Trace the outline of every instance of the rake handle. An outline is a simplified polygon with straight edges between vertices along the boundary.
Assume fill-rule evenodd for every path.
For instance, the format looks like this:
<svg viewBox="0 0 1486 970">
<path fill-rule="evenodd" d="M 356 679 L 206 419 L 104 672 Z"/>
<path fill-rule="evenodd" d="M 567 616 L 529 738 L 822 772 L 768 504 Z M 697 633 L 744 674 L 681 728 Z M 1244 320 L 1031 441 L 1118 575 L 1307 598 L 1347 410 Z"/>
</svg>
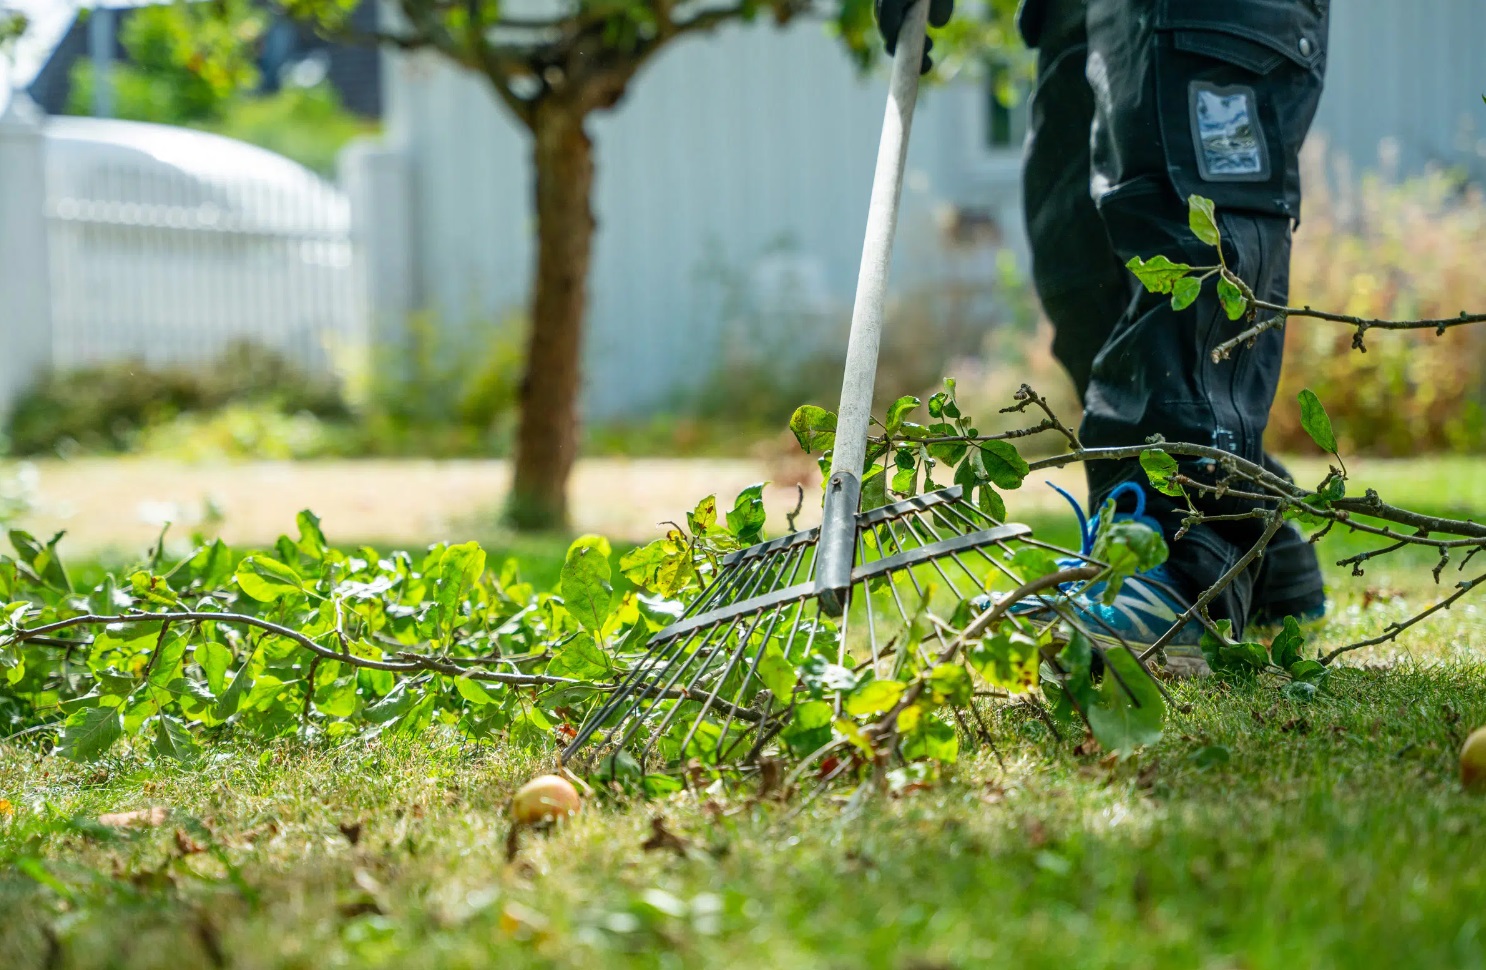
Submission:
<svg viewBox="0 0 1486 970">
<path fill-rule="evenodd" d="M 837 616 L 844 609 L 851 582 L 860 481 L 865 457 L 893 241 L 896 231 L 911 123 L 917 98 L 929 4 L 927 0 L 917 0 L 906 12 L 897 43 L 871 195 L 847 351 L 830 478 L 827 484 L 816 573 L 818 595 L 827 611 Z"/>
</svg>

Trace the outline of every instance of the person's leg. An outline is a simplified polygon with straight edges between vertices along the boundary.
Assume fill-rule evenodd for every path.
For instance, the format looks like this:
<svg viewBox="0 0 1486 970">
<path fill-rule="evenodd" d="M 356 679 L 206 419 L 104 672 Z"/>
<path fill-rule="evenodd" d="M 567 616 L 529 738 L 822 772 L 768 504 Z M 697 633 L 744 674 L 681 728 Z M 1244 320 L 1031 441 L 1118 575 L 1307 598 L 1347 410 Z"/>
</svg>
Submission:
<svg viewBox="0 0 1486 970">
<path fill-rule="evenodd" d="M 1117 261 L 1160 254 L 1195 266 L 1216 262 L 1214 251 L 1195 238 L 1188 225 L 1186 196 L 1199 193 L 1217 202 L 1227 264 L 1263 298 L 1283 300 L 1287 292 L 1291 220 L 1299 214 L 1298 153 L 1319 99 L 1326 28 L 1324 9 L 1311 4 L 1219 5 L 1191 0 L 1089 0 L 1087 76 L 1094 99 L 1091 187 Z M 1235 332 L 1209 284 L 1192 308 L 1174 312 L 1167 297 L 1136 290 L 1091 362 L 1081 437 L 1090 446 L 1139 445 L 1156 433 L 1168 440 L 1212 445 L 1260 462 L 1264 429 L 1278 378 L 1284 333 L 1270 331 L 1223 362 L 1211 361 L 1211 348 Z M 1263 529 L 1256 520 L 1202 525 L 1172 543 L 1168 571 L 1189 602 L 1234 564 Z M 1148 488 L 1137 461 L 1092 463 L 1089 470 L 1091 508 L 1123 482 L 1135 482 L 1147 492 L 1147 507 L 1173 541 L 1183 515 L 1176 503 Z M 1245 571 L 1212 605 L 1210 613 L 1243 629 L 1253 598 L 1258 566 Z M 1242 501 L 1201 499 L 1198 506 L 1215 515 L 1246 511 Z M 1213 474 L 1209 464 L 1180 459 L 1184 472 L 1199 479 Z"/>
<path fill-rule="evenodd" d="M 1053 353 L 1070 376 L 1082 401 L 1095 357 L 1132 296 L 1135 281 L 1115 256 L 1089 189 L 1089 137 L 1095 102 L 1084 71 L 1087 49 L 1085 0 L 1025 0 L 1019 15 L 1024 41 L 1037 51 L 1037 80 L 1029 105 L 1029 132 L 1024 152 L 1023 205 L 1031 253 L 1031 274 L 1043 309 L 1054 329 Z"/>
</svg>

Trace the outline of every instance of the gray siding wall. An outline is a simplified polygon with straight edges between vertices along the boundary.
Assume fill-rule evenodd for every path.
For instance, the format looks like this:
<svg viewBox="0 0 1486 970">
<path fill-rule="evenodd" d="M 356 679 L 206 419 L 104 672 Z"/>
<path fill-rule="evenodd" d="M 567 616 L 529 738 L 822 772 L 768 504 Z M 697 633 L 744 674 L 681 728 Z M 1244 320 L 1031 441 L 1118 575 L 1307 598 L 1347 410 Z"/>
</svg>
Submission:
<svg viewBox="0 0 1486 970">
<path fill-rule="evenodd" d="M 1400 173 L 1416 172 L 1428 164 L 1463 165 L 1478 179 L 1486 176 L 1486 107 L 1481 98 L 1486 89 L 1486 0 L 1334 0 L 1332 8 L 1331 49 L 1326 86 L 1314 128 L 1330 150 L 1346 156 L 1356 170 L 1378 168 L 1380 143 L 1386 138 L 1395 140 Z"/>
</svg>

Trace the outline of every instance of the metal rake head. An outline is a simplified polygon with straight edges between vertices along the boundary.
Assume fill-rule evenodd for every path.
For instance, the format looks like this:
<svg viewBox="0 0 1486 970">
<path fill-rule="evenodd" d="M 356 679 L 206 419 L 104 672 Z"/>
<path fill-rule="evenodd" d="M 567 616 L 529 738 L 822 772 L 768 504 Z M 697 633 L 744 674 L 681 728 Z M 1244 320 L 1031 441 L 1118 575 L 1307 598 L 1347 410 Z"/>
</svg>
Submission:
<svg viewBox="0 0 1486 970">
<path fill-rule="evenodd" d="M 962 487 L 956 486 L 860 512 L 840 535 L 851 535 L 849 587 L 823 587 L 821 572 L 829 571 L 830 503 L 824 525 L 755 545 L 726 556 L 716 577 L 677 621 L 655 633 L 607 700 L 589 718 L 562 754 L 566 763 L 592 744 L 590 758 L 622 752 L 637 759 L 639 770 L 672 768 L 695 759 L 712 766 L 752 763 L 788 723 L 795 709 L 796 669 L 815 670 L 819 686 L 829 692 L 832 678 L 870 665 L 878 677 L 890 677 L 908 660 L 927 662 L 933 641 L 947 642 L 954 629 L 941 618 L 1004 580 L 1017 587 L 1022 581 L 1008 561 L 1016 546 L 1036 546 L 1056 556 L 1077 557 L 1076 553 L 1034 540 L 1027 525 L 1000 523 L 970 501 Z"/>
</svg>

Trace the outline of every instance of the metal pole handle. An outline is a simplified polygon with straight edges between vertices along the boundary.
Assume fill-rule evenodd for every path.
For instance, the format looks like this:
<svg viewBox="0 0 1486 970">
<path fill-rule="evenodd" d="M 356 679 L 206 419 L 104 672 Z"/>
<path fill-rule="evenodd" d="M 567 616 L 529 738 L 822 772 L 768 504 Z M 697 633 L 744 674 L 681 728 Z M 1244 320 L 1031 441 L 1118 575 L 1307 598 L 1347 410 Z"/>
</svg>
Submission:
<svg viewBox="0 0 1486 970">
<path fill-rule="evenodd" d="M 911 123 L 917 97 L 927 22 L 929 0 L 915 0 L 905 13 L 896 48 L 869 209 L 846 358 L 830 478 L 827 483 L 815 578 L 821 606 L 834 616 L 844 610 L 851 584 L 861 477 L 865 456 L 893 240 L 896 230 Z"/>
<path fill-rule="evenodd" d="M 892 248 L 896 228 L 912 118 L 916 104 L 928 11 L 928 0 L 917 0 L 905 13 L 893 64 L 890 90 L 879 147 L 851 325 L 838 418 L 832 470 L 861 475 L 865 454 Z"/>
</svg>

